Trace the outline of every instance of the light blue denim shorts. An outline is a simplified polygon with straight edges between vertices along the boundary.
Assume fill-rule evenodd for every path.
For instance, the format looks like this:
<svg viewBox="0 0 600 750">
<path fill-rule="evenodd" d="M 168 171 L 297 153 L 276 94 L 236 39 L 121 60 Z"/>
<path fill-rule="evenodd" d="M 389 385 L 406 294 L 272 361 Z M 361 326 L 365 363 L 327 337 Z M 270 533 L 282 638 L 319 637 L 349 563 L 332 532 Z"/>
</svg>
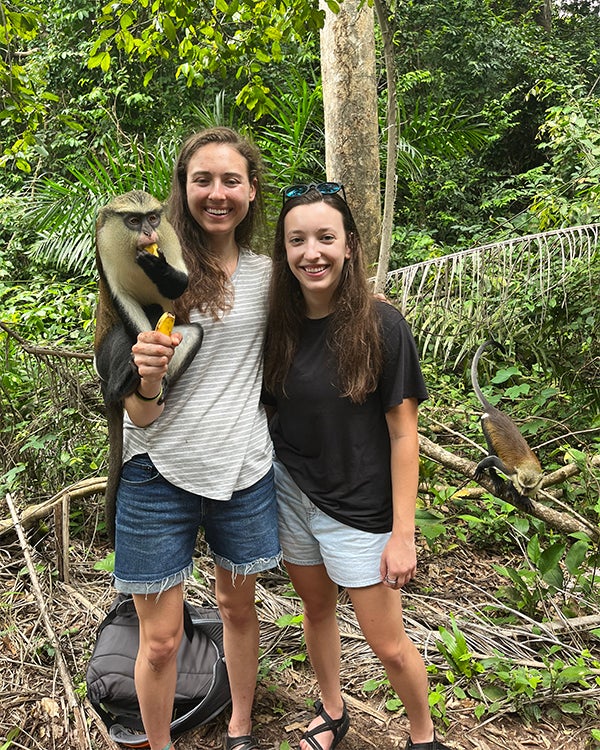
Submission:
<svg viewBox="0 0 600 750">
<path fill-rule="evenodd" d="M 176 487 L 163 478 L 147 454 L 135 456 L 123 465 L 117 498 L 114 585 L 118 592 L 145 594 L 159 593 L 183 582 L 193 571 L 192 561 L 199 528 L 203 529 L 205 539 L 216 564 L 236 575 L 249 575 L 277 567 L 281 559 L 277 530 L 277 510 L 272 469 L 261 479 L 249 488 L 234 492 L 229 501 L 216 501 L 202 497 Z"/>
<path fill-rule="evenodd" d="M 275 481 L 277 494 L 279 534 L 284 560 L 295 565 L 304 566 L 323 564 L 330 579 L 340 586 L 348 588 L 358 588 L 381 583 L 380 566 L 381 556 L 391 534 L 365 532 L 346 525 L 322 512 L 299 488 L 281 462 L 274 458 Z"/>
</svg>

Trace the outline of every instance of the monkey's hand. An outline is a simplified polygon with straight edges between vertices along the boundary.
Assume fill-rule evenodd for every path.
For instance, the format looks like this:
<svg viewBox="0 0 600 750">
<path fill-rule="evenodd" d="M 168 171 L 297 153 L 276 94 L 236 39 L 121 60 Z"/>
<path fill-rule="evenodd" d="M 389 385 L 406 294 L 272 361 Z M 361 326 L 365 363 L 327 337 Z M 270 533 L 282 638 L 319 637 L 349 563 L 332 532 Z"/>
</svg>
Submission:
<svg viewBox="0 0 600 750">
<path fill-rule="evenodd" d="M 477 480 L 484 476 L 484 471 L 487 469 L 492 480 L 497 479 L 496 468 L 505 475 L 509 474 L 507 469 L 498 456 L 492 454 L 483 459 L 478 463 L 473 477 Z"/>
<path fill-rule="evenodd" d="M 529 497 L 518 492 L 517 490 L 511 482 L 507 482 L 509 495 L 510 495 L 515 506 L 529 513 L 533 512 L 533 505 L 532 501 Z"/>
<path fill-rule="evenodd" d="M 516 507 L 530 513 L 534 509 L 530 498 L 519 493 L 510 479 L 510 474 L 504 465 L 497 456 L 491 455 L 479 462 L 474 473 L 474 477 L 476 481 L 480 480 L 484 475 L 486 468 L 494 487 L 494 494 L 501 499 L 508 500 Z M 500 477 L 497 472 L 496 468 L 506 476 L 506 479 Z"/>
<path fill-rule="evenodd" d="M 135 261 L 149 278 L 156 286 L 161 295 L 168 299 L 175 299 L 183 294 L 188 285 L 188 277 L 185 272 L 170 265 L 159 247 L 156 251 L 156 255 L 144 248 L 139 247 L 136 251 L 136 256 Z"/>
</svg>

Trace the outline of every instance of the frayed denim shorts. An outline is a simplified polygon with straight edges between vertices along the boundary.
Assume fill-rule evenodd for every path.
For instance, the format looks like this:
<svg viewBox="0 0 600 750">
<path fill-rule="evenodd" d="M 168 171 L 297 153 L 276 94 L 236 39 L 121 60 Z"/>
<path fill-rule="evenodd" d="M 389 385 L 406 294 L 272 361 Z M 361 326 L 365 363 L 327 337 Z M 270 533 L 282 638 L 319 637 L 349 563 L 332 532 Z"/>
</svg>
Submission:
<svg viewBox="0 0 600 750">
<path fill-rule="evenodd" d="M 367 532 L 346 525 L 322 512 L 298 486 L 282 463 L 274 459 L 275 480 L 278 504 L 279 536 L 285 561 L 299 566 L 324 565 L 330 579 L 340 586 L 347 588 L 359 588 L 381 583 L 380 563 L 382 554 L 391 534 Z"/>
<path fill-rule="evenodd" d="M 204 536 L 216 564 L 236 575 L 249 575 L 277 567 L 281 559 L 277 528 L 277 510 L 272 469 L 261 479 L 249 488 L 234 492 L 229 501 L 215 501 L 178 488 L 163 478 L 146 454 L 135 456 L 123 465 L 117 497 L 114 584 L 118 592 L 145 594 L 159 593 L 183 582 L 193 571 L 192 561 L 199 529 L 204 529 Z"/>
</svg>

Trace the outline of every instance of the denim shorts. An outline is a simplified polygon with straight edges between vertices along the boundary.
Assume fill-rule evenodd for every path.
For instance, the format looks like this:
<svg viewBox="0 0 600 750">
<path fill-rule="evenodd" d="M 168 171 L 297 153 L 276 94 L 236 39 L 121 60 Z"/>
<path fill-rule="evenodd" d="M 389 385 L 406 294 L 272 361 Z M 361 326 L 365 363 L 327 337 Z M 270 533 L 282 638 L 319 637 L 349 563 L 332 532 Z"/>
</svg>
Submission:
<svg viewBox="0 0 600 750">
<path fill-rule="evenodd" d="M 380 565 L 381 557 L 391 533 L 375 533 L 358 530 L 332 518 L 319 509 L 299 488 L 281 462 L 274 458 L 275 483 L 277 492 L 279 535 L 284 560 L 295 565 L 304 566 L 323 564 L 331 580 L 344 588 L 358 588 L 381 583 Z"/>
<path fill-rule="evenodd" d="M 135 456 L 123 465 L 117 497 L 114 585 L 122 593 L 159 593 L 183 582 L 193 571 L 192 561 L 199 528 L 203 528 L 205 538 L 215 563 L 235 575 L 249 575 L 276 567 L 282 558 L 277 531 L 277 510 L 272 469 L 261 479 L 249 488 L 234 492 L 229 501 L 215 501 L 178 488 L 163 478 L 147 454 Z"/>
</svg>

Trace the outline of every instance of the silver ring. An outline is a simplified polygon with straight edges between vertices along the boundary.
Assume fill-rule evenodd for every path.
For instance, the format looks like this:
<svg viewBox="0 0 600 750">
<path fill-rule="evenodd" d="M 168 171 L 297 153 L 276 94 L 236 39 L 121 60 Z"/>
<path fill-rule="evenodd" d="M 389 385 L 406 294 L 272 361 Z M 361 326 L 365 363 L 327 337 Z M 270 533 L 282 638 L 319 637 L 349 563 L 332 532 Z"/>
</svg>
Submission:
<svg viewBox="0 0 600 750">
<path fill-rule="evenodd" d="M 397 584 L 398 580 L 397 576 L 395 579 L 391 579 L 386 575 L 384 578 L 384 582 L 386 582 L 392 584 Z"/>
</svg>

